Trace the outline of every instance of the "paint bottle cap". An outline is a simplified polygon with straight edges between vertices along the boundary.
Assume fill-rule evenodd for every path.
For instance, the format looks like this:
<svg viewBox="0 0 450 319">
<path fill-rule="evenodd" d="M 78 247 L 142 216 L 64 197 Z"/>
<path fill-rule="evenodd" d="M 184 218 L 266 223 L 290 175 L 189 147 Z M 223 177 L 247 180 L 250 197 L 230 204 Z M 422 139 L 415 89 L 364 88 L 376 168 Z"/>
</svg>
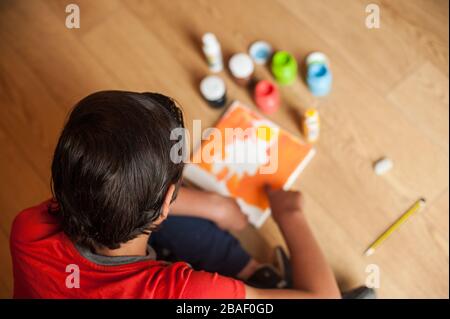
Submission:
<svg viewBox="0 0 450 319">
<path fill-rule="evenodd" d="M 211 101 L 216 101 L 222 99 L 226 92 L 226 86 L 224 81 L 218 76 L 215 75 L 211 75 L 206 77 L 201 81 L 200 85 L 200 89 L 201 93 L 206 100 Z"/>
<path fill-rule="evenodd" d="M 254 92 L 254 98 L 257 105 L 264 113 L 270 114 L 275 112 L 279 108 L 280 102 L 279 93 L 276 85 L 266 80 L 261 80 L 256 84 Z"/>
<path fill-rule="evenodd" d="M 230 58 L 229 65 L 230 70 L 234 77 L 241 79 L 250 77 L 254 70 L 254 66 L 252 60 L 247 54 L 243 53 L 238 53 L 234 55 Z"/>
<path fill-rule="evenodd" d="M 249 50 L 249 54 L 253 60 L 256 64 L 265 64 L 269 59 L 272 54 L 273 50 L 270 44 L 264 41 L 256 41 L 250 46 Z"/>
<path fill-rule="evenodd" d="M 305 111 L 305 118 L 310 119 L 314 119 L 314 120 L 318 119 L 319 114 L 317 110 L 313 108 L 310 108 Z"/>
<path fill-rule="evenodd" d="M 306 59 L 306 65 L 309 65 L 313 63 L 321 64 L 325 64 L 327 67 L 329 64 L 329 62 L 327 57 L 324 53 L 320 52 L 313 52 L 309 54 Z"/>
<path fill-rule="evenodd" d="M 288 84 L 292 83 L 295 79 L 297 75 L 297 62 L 293 56 L 289 53 L 285 51 L 279 51 L 274 54 L 272 61 L 272 72 L 274 76 L 278 83 L 283 84 Z"/>
<path fill-rule="evenodd" d="M 202 38 L 202 41 L 204 45 L 214 45 L 218 44 L 218 41 L 216 37 L 213 33 L 207 32 L 209 33 L 205 33 Z"/>
</svg>

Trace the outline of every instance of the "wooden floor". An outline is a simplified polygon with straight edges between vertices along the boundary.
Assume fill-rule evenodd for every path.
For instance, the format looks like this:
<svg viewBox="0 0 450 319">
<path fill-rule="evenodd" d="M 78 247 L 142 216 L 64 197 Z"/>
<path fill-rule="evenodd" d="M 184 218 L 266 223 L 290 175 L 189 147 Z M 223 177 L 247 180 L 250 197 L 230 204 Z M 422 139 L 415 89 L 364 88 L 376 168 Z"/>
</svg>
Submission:
<svg viewBox="0 0 450 319">
<path fill-rule="evenodd" d="M 197 91 L 198 82 L 208 71 L 200 49 L 199 39 L 205 31 L 214 32 L 221 41 L 225 58 L 238 51 L 246 51 L 252 41 L 262 39 L 269 41 L 275 48 L 291 51 L 301 62 L 309 51 L 322 50 L 329 56 L 335 80 L 332 95 L 323 99 L 313 98 L 300 78 L 291 87 L 282 87 L 283 109 L 270 118 L 299 136 L 298 112 L 309 106 L 319 106 L 322 117 L 322 133 L 316 157 L 295 186 L 304 192 L 306 199 L 306 213 L 343 289 L 365 283 L 367 265 L 374 264 L 380 266 L 381 278 L 380 297 L 391 298 L 449 297 L 449 181 L 448 0 L 376 0 L 381 9 L 381 29 L 365 28 L 365 8 L 370 0 L 223 0 L 219 1 L 185 0 L 118 1 L 114 0 L 2 0 L 0 4 L 0 257 L 0 297 L 10 297 L 13 283 L 8 241 L 11 222 L 18 211 L 49 197 L 49 165 L 55 143 L 68 112 L 77 100 L 94 91 L 105 89 L 118 89 L 138 91 L 159 91 L 174 97 L 183 105 L 189 127 L 194 119 L 202 119 L 205 127 L 213 124 L 222 111 L 208 108 Z M 420 196 L 428 199 L 428 209 L 411 219 L 370 258 L 361 254 L 371 241 Z M 251 229 L 240 236 L 258 258 L 267 258 L 266 252 L 281 241 L 279 231 L 270 219 L 257 234 Z M 71 31 L 65 27 L 65 6 L 70 3 L 78 3 L 81 10 L 81 29 Z M 384 177 L 374 176 L 372 162 L 383 156 L 390 156 L 396 167 Z M 251 96 L 233 83 L 228 73 L 224 72 L 230 97 L 252 104 Z M 257 66 L 257 77 L 270 79 L 269 69 Z"/>
</svg>

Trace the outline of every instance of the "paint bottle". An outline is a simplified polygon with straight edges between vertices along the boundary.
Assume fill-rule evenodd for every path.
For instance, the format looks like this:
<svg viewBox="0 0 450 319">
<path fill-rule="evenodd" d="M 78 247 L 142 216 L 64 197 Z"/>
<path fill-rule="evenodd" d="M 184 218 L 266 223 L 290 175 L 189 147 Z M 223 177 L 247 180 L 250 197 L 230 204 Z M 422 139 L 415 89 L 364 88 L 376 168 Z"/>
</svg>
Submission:
<svg viewBox="0 0 450 319">
<path fill-rule="evenodd" d="M 274 84 L 269 81 L 265 80 L 261 80 L 256 84 L 254 92 L 254 98 L 255 102 L 261 111 L 267 114 L 271 114 L 278 110 L 280 103 L 279 91 L 275 84 Z"/>
<path fill-rule="evenodd" d="M 253 43 L 252 44 L 249 49 L 249 54 L 255 63 L 258 64 L 262 65 L 267 63 L 271 56 L 273 51 L 271 46 L 268 42 L 262 41 L 257 41 Z"/>
<path fill-rule="evenodd" d="M 332 80 L 332 74 L 329 67 L 329 63 L 326 55 L 321 52 L 312 52 L 306 59 L 306 64 L 307 68 L 306 81 L 310 90 L 313 95 L 318 96 L 325 96 L 329 94 L 331 90 Z"/>
<path fill-rule="evenodd" d="M 202 36 L 203 47 L 203 51 L 206 57 L 210 71 L 215 73 L 219 72 L 223 70 L 223 62 L 221 48 L 220 44 L 216 37 L 213 33 L 207 33 Z"/>
<path fill-rule="evenodd" d="M 231 73 L 234 77 L 237 83 L 243 86 L 247 85 L 250 81 L 254 71 L 254 65 L 252 60 L 248 54 L 242 53 L 238 53 L 233 55 L 230 59 L 229 64 L 229 68 Z"/>
<path fill-rule="evenodd" d="M 219 108 L 224 106 L 226 102 L 226 87 L 225 83 L 221 77 L 215 75 L 211 75 L 204 78 L 200 83 L 200 91 L 203 97 L 208 103 L 211 106 L 215 108 Z"/>
<path fill-rule="evenodd" d="M 275 78 L 278 83 L 283 85 L 290 84 L 294 81 L 297 76 L 297 62 L 293 56 L 289 53 L 285 51 L 279 51 L 274 54 L 272 61 L 272 72 Z"/>
<path fill-rule="evenodd" d="M 320 120 L 319 113 L 316 109 L 310 108 L 304 113 L 303 126 L 303 132 L 306 139 L 309 143 L 313 143 L 317 141 L 319 137 L 320 129 Z"/>
</svg>

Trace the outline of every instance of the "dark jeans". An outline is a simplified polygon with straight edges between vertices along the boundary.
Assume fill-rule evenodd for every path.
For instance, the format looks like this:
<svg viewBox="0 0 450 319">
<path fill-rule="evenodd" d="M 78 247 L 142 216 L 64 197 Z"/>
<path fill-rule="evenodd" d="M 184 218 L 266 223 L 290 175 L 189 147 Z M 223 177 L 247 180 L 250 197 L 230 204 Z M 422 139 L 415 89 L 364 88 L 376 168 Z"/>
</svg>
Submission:
<svg viewBox="0 0 450 319">
<path fill-rule="evenodd" d="M 157 258 L 168 261 L 183 261 L 189 263 L 195 270 L 204 270 L 210 272 L 216 272 L 225 276 L 235 277 L 245 266 L 249 261 L 251 257 L 241 246 L 237 239 L 227 232 L 220 229 L 212 222 L 208 220 L 200 218 L 180 216 L 170 216 L 162 224 L 159 230 L 153 232 L 150 238 L 150 244 L 155 250 L 157 254 Z"/>
</svg>

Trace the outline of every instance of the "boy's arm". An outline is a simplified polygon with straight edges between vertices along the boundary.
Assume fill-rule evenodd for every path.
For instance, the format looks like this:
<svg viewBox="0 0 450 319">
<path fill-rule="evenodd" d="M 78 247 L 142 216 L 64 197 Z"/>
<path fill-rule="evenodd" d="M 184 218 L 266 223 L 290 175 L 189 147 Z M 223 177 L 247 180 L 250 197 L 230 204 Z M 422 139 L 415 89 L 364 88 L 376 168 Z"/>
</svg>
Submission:
<svg viewBox="0 0 450 319">
<path fill-rule="evenodd" d="M 248 223 L 248 219 L 246 215 L 242 213 L 237 203 L 231 198 L 221 196 L 217 194 L 186 187 L 181 187 L 176 200 L 171 206 L 170 213 L 174 215 L 198 217 L 207 219 L 213 221 L 221 228 L 227 230 L 241 230 L 246 227 Z"/>
<path fill-rule="evenodd" d="M 338 288 L 332 271 L 320 249 L 318 244 L 315 239 L 302 211 L 301 194 L 296 192 L 278 190 L 274 191 L 268 191 L 269 199 L 271 204 L 272 214 L 275 220 L 279 225 L 291 254 L 291 260 L 293 272 L 293 281 L 294 289 L 289 290 L 259 289 L 246 286 L 246 297 L 250 299 L 265 298 L 340 298 L 340 293 Z"/>
</svg>

